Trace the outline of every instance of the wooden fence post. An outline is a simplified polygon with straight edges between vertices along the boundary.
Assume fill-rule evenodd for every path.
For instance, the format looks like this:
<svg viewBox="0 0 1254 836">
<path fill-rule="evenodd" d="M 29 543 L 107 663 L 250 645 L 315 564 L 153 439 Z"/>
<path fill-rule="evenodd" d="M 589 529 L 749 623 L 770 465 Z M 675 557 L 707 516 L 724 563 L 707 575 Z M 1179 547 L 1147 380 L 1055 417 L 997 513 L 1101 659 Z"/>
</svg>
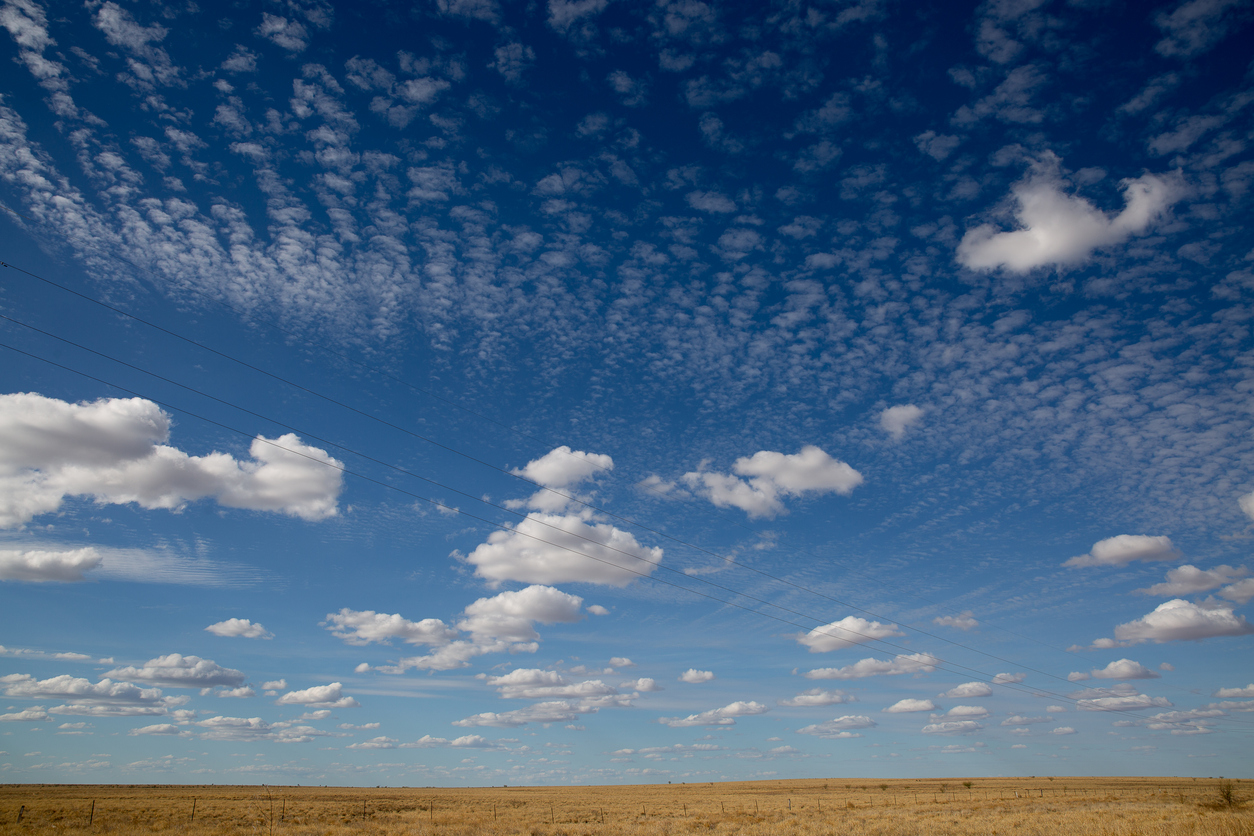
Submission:
<svg viewBox="0 0 1254 836">
<path fill-rule="evenodd" d="M 189 823 L 194 823 L 194 819 L 196 806 L 196 800 L 194 797 L 193 802 Z"/>
<path fill-rule="evenodd" d="M 93 798 L 91 808 L 89 815 L 89 826 L 91 825 L 94 819 L 94 811 L 95 801 Z"/>
</svg>

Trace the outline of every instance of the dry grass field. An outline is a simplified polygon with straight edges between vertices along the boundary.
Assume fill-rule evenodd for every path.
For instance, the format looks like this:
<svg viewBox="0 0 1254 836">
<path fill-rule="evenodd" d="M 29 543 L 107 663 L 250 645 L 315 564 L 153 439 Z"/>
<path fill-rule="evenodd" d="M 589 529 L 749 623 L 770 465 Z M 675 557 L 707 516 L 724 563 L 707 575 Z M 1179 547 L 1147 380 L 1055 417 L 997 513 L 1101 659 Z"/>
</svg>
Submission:
<svg viewBox="0 0 1254 836">
<path fill-rule="evenodd" d="M 673 834 L 822 836 L 851 834 L 885 836 L 996 834 L 1100 834 L 1104 836 L 1254 836 L 1254 782 L 1211 779 L 1099 778 L 1057 778 L 1047 779 L 848 780 L 844 779 L 600 787 L 511 787 L 456 789 L 320 788 L 316 787 L 0 785 L 0 834 L 183 833 L 195 836 L 263 834 L 348 836 L 354 834 L 457 836 L 669 836 Z"/>
</svg>

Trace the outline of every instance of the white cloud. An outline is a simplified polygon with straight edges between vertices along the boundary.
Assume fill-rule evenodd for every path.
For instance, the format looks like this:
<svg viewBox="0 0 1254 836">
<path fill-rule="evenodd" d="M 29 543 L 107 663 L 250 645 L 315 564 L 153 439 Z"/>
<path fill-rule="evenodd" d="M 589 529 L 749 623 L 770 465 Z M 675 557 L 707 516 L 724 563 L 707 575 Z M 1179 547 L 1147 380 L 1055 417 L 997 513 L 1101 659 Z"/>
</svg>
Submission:
<svg viewBox="0 0 1254 836">
<path fill-rule="evenodd" d="M 365 645 L 375 642 L 387 642 L 395 637 L 409 644 L 444 645 L 457 638 L 458 632 L 439 619 L 429 618 L 416 622 L 404 618 L 398 614 L 388 614 L 371 611 L 356 611 L 343 607 L 339 613 L 328 614 L 323 624 L 333 635 L 351 645 Z"/>
<path fill-rule="evenodd" d="M 793 707 L 818 707 L 839 704 L 856 701 L 853 697 L 846 692 L 838 689 L 826 690 L 819 688 L 813 688 L 805 691 L 791 698 L 778 701 L 778 705 Z"/>
<path fill-rule="evenodd" d="M 900 700 L 887 708 L 881 710 L 885 713 L 907 713 L 925 711 L 932 711 L 937 708 L 930 699 L 919 699 L 908 698 Z"/>
<path fill-rule="evenodd" d="M 1157 561 L 1176 560 L 1181 554 L 1174 546 L 1167 536 L 1134 535 L 1124 534 L 1101 540 L 1092 547 L 1089 553 L 1070 558 L 1062 565 L 1070 567 L 1122 566 L 1134 561 Z"/>
<path fill-rule="evenodd" d="M 395 749 L 398 740 L 384 736 L 379 736 L 366 741 L 350 744 L 345 748 L 352 749 Z"/>
<path fill-rule="evenodd" d="M 940 626 L 945 626 L 966 631 L 973 629 L 980 624 L 974 617 L 972 611 L 963 611 L 962 613 L 952 616 L 943 616 L 934 618 L 932 622 Z"/>
<path fill-rule="evenodd" d="M 285 50 L 294 53 L 302 52 L 308 45 L 308 31 L 301 23 L 268 13 L 263 13 L 263 21 L 255 30 L 257 35 L 268 39 Z"/>
<path fill-rule="evenodd" d="M 133 736 L 156 735 L 177 735 L 183 732 L 177 725 L 169 723 L 160 723 L 131 729 L 127 734 Z"/>
<path fill-rule="evenodd" d="M 258 717 L 246 718 L 216 716 L 193 724 L 205 730 L 199 733 L 200 739 L 228 741 L 270 740 L 278 742 L 307 742 L 317 738 L 330 736 L 329 732 L 321 731 L 312 727 L 281 723 L 270 724 Z"/>
<path fill-rule="evenodd" d="M 619 693 L 616 689 L 599 680 L 590 680 L 572 683 L 556 671 L 536 669 L 516 669 L 502 676 L 487 676 L 487 684 L 496 688 L 502 697 L 508 699 L 540 699 L 600 697 Z"/>
<path fill-rule="evenodd" d="M 980 682 L 968 682 L 955 687 L 939 695 L 946 698 L 970 698 L 991 696 L 993 692 L 992 688 L 988 683 Z"/>
<path fill-rule="evenodd" d="M 1037 716 L 1031 717 L 1015 714 L 1002 721 L 1001 726 L 1024 726 L 1036 724 L 1052 722 L 1052 718 L 1047 716 Z"/>
<path fill-rule="evenodd" d="M 1105 668 L 1091 670 L 1091 676 L 1095 678 L 1104 679 L 1131 680 L 1136 679 L 1154 679 L 1161 678 L 1161 675 L 1132 660 L 1125 658 L 1110 662 Z"/>
<path fill-rule="evenodd" d="M 1015 684 L 1023 682 L 1027 675 L 1020 673 L 999 673 L 993 677 L 992 684 Z"/>
<path fill-rule="evenodd" d="M 957 260 L 970 269 L 991 269 L 1002 267 L 1014 272 L 1025 273 L 1037 267 L 1074 264 L 1086 260 L 1095 249 L 1116 245 L 1147 230 L 1184 192 L 1178 177 L 1148 174 L 1122 181 L 1126 206 L 1117 216 L 1109 217 L 1084 199 L 1067 193 L 1058 171 L 1058 158 L 1048 153 L 1025 178 L 1011 188 L 1018 207 L 1015 214 L 1020 228 L 1010 232 L 1001 231 L 989 223 L 966 232 L 957 250 Z"/>
<path fill-rule="evenodd" d="M 600 616 L 605 616 L 610 614 L 610 610 L 609 610 L 603 606 L 594 604 L 587 607 L 586 610 L 589 614 Z"/>
<path fill-rule="evenodd" d="M 1250 572 L 1244 567 L 1235 568 L 1224 564 L 1209 570 L 1202 570 L 1192 565 L 1186 564 L 1167 572 L 1166 582 L 1135 591 L 1143 594 L 1170 597 L 1176 597 L 1214 589 L 1246 576 Z"/>
<path fill-rule="evenodd" d="M 237 688 L 225 689 L 216 692 L 216 696 L 223 698 L 251 698 L 256 696 L 255 690 L 250 686 L 242 686 Z"/>
<path fill-rule="evenodd" d="M 581 714 L 598 712 L 601 708 L 614 707 L 630 707 L 634 701 L 632 695 L 609 695 L 579 700 L 558 700 L 541 702 L 525 708 L 507 712 L 485 712 L 453 722 L 456 727 L 480 727 L 485 726 L 505 728 L 517 727 L 531 723 L 571 723 Z"/>
<path fill-rule="evenodd" d="M 635 667 L 635 663 L 630 658 L 624 657 L 613 657 L 608 661 L 612 667 L 619 668 Z"/>
<path fill-rule="evenodd" d="M 1076 706 L 1077 710 L 1096 711 L 1128 711 L 1156 707 L 1171 707 L 1172 703 L 1165 698 L 1160 697 L 1152 698 L 1144 694 L 1135 693 L 1130 695 L 1102 696 L 1076 700 Z"/>
<path fill-rule="evenodd" d="M 510 531 L 495 531 L 465 559 L 476 568 L 476 574 L 495 584 L 509 580 L 538 584 L 581 582 L 623 586 L 642 576 L 650 575 L 662 559 L 663 549 L 655 547 L 647 548 L 638 543 L 632 534 L 608 524 L 595 522 L 590 511 L 563 515 L 531 513 Z"/>
<path fill-rule="evenodd" d="M 944 721 L 925 725 L 921 730 L 922 734 L 939 735 L 954 735 L 975 733 L 983 729 L 983 725 L 973 720 L 961 720 L 959 721 Z"/>
<path fill-rule="evenodd" d="M 1050 731 L 1050 734 L 1062 736 L 1068 735 L 1077 733 L 1073 727 L 1066 726 L 1062 727 L 1058 727 Z"/>
<path fill-rule="evenodd" d="M 398 748 L 444 748 L 467 749 L 502 749 L 506 748 L 503 744 L 490 740 L 479 735 L 472 734 L 462 736 L 452 739 L 439 738 L 426 735 L 414 742 L 401 744 Z"/>
<path fill-rule="evenodd" d="M 159 688 L 141 688 L 128 682 L 115 682 L 105 678 L 95 684 L 84 678 L 62 675 L 43 680 L 24 674 L 0 675 L 0 686 L 6 696 L 21 699 L 46 700 L 62 700 L 68 703 L 48 709 L 50 713 L 90 716 L 127 716 L 168 714 L 171 708 L 186 703 L 186 697 L 164 697 Z"/>
<path fill-rule="evenodd" d="M 974 718 L 987 716 L 990 712 L 982 706 L 969 706 L 959 705 L 953 707 L 947 711 L 945 716 L 952 717 L 969 717 Z"/>
<path fill-rule="evenodd" d="M 573 487 L 599 474 L 613 471 L 613 459 L 609 455 L 575 451 L 563 444 L 521 468 L 513 469 L 511 473 L 543 487 L 525 502 L 507 502 L 507 507 L 520 507 L 524 504 L 541 511 L 560 511 L 570 504 L 568 497 Z"/>
<path fill-rule="evenodd" d="M 1226 688 L 1221 688 L 1211 695 L 1218 698 L 1235 698 L 1254 697 L 1254 682 L 1244 687 Z"/>
<path fill-rule="evenodd" d="M 31 393 L 0 395 L 0 527 L 21 526 L 36 516 L 58 510 L 66 496 L 89 496 L 99 504 L 137 504 L 147 509 L 179 510 L 189 502 L 210 496 L 226 507 L 280 512 L 312 521 L 334 516 L 343 480 L 338 462 L 323 451 L 302 443 L 293 433 L 271 440 L 259 435 L 250 446 L 251 461 L 240 461 L 223 452 L 194 457 L 163 443 L 169 438 L 170 417 L 155 404 L 144 399 L 108 399 L 75 404 Z"/>
<path fill-rule="evenodd" d="M 558 32 L 565 33 L 571 29 L 577 21 L 597 15 L 605 9 L 608 4 L 608 0 L 548 0 L 548 24 Z"/>
<path fill-rule="evenodd" d="M 95 569 L 101 564 L 102 556 L 93 546 L 75 549 L 59 551 L 37 549 L 27 550 L 0 550 L 0 581 L 49 582 L 76 582 L 85 580 L 84 573 Z"/>
<path fill-rule="evenodd" d="M 829 739 L 841 739 L 861 737 L 855 730 L 875 728 L 878 724 L 868 716 L 860 715 L 846 715 L 823 723 L 810 725 L 797 730 L 797 734 L 804 734 Z"/>
<path fill-rule="evenodd" d="M 326 685 L 316 686 L 301 690 L 290 691 L 277 699 L 275 704 L 282 705 L 297 705 L 332 708 L 356 707 L 360 705 L 353 697 L 343 695 L 343 685 L 338 682 L 333 682 Z"/>
<path fill-rule="evenodd" d="M 1205 606 L 1192 603 L 1182 599 L 1174 599 L 1159 605 L 1154 611 L 1139 619 L 1115 627 L 1115 638 L 1125 646 L 1150 641 L 1161 643 L 1172 641 L 1194 641 L 1215 637 L 1244 635 L 1254 632 L 1254 627 L 1249 624 L 1243 616 L 1235 615 L 1231 607 L 1220 604 Z"/>
<path fill-rule="evenodd" d="M 246 677 L 241 671 L 225 668 L 211 660 L 192 655 L 184 656 L 176 652 L 147 661 L 142 667 L 129 666 L 116 668 L 106 673 L 105 677 L 126 681 L 138 681 L 166 687 L 191 688 L 202 688 L 218 686 L 235 687 L 243 683 Z"/>
<path fill-rule="evenodd" d="M 683 718 L 659 718 L 658 722 L 673 728 L 678 728 L 700 726 L 717 726 L 734 725 L 737 717 L 758 715 L 769 711 L 768 706 L 754 701 L 736 701 L 726 706 L 687 716 Z"/>
<path fill-rule="evenodd" d="M 238 637 L 258 639 L 271 639 L 275 637 L 259 623 L 252 623 L 249 619 L 231 618 L 224 621 L 209 625 L 205 630 L 215 635 L 225 637 Z"/>
<path fill-rule="evenodd" d="M 679 681 L 691 684 L 697 684 L 707 682 L 715 679 L 715 674 L 711 671 L 704 671 L 691 668 L 682 673 L 678 678 Z"/>
<path fill-rule="evenodd" d="M 879 415 L 879 426 L 896 441 L 902 440 L 908 428 L 920 422 L 924 412 L 921 408 L 913 404 L 906 404 L 886 408 Z"/>
<path fill-rule="evenodd" d="M 862 475 L 848 464 L 832 458 L 817 446 L 807 445 L 794 455 L 762 450 L 750 457 L 739 458 L 732 464 L 736 476 L 703 470 L 685 473 L 682 480 L 692 489 L 719 507 L 738 507 L 752 517 L 772 517 L 786 512 L 781 498 L 788 496 L 799 496 L 804 493 L 836 493 L 847 496 L 864 481 Z"/>
<path fill-rule="evenodd" d="M 653 678 L 642 677 L 635 680 L 622 683 L 621 687 L 641 692 L 652 692 L 664 690 Z"/>
<path fill-rule="evenodd" d="M 925 653 L 896 655 L 892 660 L 883 660 L 872 658 L 867 658 L 848 666 L 837 668 L 822 668 L 809 671 L 803 675 L 808 679 L 835 679 L 846 680 L 863 678 L 880 675 L 900 675 L 932 672 L 941 660 Z"/>
<path fill-rule="evenodd" d="M 694 191 L 687 195 L 687 201 L 692 208 L 709 213 L 727 213 L 736 212 L 737 206 L 733 201 L 722 194 L 715 192 Z"/>
<path fill-rule="evenodd" d="M 828 652 L 890 637 L 906 635 L 894 625 L 871 621 L 855 616 L 848 616 L 840 620 L 812 630 L 807 634 L 797 636 L 797 641 L 809 648 L 810 653 Z"/>
<path fill-rule="evenodd" d="M 279 679 L 272 681 L 267 681 L 262 684 L 262 690 L 281 690 L 287 688 L 287 683 L 285 679 Z"/>
<path fill-rule="evenodd" d="M 53 719 L 42 706 L 22 710 L 22 711 L 0 714 L 0 722 L 27 722 L 50 721 Z"/>
</svg>

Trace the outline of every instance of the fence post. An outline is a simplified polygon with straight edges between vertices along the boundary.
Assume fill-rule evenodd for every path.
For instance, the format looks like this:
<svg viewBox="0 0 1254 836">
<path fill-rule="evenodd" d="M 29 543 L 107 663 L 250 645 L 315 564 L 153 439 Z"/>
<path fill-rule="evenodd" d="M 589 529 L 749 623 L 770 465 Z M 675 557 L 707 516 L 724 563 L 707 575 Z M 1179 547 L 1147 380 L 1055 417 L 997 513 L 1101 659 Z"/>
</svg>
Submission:
<svg viewBox="0 0 1254 836">
<path fill-rule="evenodd" d="M 93 798 L 91 808 L 89 815 L 89 826 L 91 825 L 94 819 L 94 811 L 95 801 Z"/>
<path fill-rule="evenodd" d="M 189 823 L 194 823 L 195 810 L 196 806 L 196 800 L 194 797 L 193 802 Z"/>
</svg>

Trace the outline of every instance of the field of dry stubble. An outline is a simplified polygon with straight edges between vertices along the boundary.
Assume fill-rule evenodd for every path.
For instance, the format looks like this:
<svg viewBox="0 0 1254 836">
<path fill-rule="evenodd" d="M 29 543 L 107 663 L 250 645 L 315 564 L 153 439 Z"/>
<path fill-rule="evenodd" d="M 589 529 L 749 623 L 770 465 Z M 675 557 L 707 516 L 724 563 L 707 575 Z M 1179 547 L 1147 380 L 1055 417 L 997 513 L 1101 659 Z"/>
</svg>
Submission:
<svg viewBox="0 0 1254 836">
<path fill-rule="evenodd" d="M 185 786 L 0 785 L 0 834 L 185 833 L 194 836 L 225 834 L 343 835 L 354 834 L 457 836 L 659 836 L 675 834 L 739 834 L 746 836 L 826 836 L 836 834 L 965 836 L 969 834 L 1101 834 L 1105 836 L 1254 836 L 1254 782 L 1248 780 L 1058 777 L 1034 779 L 858 780 L 834 779 L 600 787 L 503 787 L 460 789 Z"/>
</svg>

